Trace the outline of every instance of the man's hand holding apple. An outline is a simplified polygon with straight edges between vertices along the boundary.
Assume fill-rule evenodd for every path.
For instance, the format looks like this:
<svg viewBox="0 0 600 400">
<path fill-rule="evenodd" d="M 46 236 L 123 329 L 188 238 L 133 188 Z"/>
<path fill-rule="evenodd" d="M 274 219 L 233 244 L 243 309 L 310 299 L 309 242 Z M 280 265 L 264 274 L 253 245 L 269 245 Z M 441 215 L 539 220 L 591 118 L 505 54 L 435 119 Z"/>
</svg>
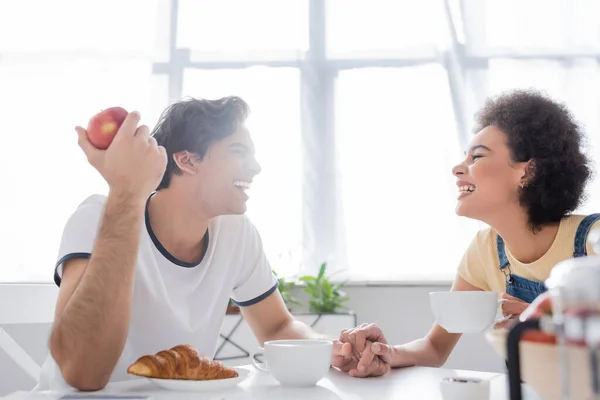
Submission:
<svg viewBox="0 0 600 400">
<path fill-rule="evenodd" d="M 111 191 L 133 201 L 145 200 L 150 193 L 155 190 L 162 178 L 167 164 L 167 158 L 165 150 L 162 146 L 158 146 L 156 140 L 149 136 L 149 128 L 144 125 L 138 126 L 140 119 L 140 114 L 136 111 L 129 113 L 122 120 L 122 114 L 115 114 L 115 107 L 102 112 L 92 118 L 87 131 L 79 126 L 75 128 L 79 137 L 78 143 L 86 155 L 89 163 L 97 169 L 107 182 Z"/>
</svg>

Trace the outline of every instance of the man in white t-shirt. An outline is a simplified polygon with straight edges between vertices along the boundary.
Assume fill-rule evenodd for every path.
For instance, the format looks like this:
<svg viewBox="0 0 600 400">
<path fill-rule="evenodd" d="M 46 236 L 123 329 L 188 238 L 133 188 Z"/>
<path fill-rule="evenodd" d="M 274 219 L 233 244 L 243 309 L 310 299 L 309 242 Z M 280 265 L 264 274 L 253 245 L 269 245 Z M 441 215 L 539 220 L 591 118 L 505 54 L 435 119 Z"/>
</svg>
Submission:
<svg viewBox="0 0 600 400">
<path fill-rule="evenodd" d="M 267 340 L 293 338 L 323 338 L 289 313 L 277 289 L 277 281 L 265 256 L 259 233 L 245 216 L 247 196 L 245 192 L 261 169 L 254 156 L 254 147 L 244 122 L 248 112 L 247 105 L 237 96 L 217 100 L 191 100 L 175 103 L 165 111 L 151 136 L 146 126 L 139 126 L 139 112 L 130 113 L 107 150 L 96 149 L 88 140 L 86 131 L 78 126 L 79 143 L 90 162 L 106 180 L 110 188 L 108 196 L 94 195 L 83 201 L 65 225 L 54 279 L 60 288 L 50 340 L 50 354 L 43 367 L 37 389 L 58 389 L 69 385 L 80 390 L 98 390 L 109 382 L 131 379 L 126 370 L 138 357 L 185 343 L 190 344 L 209 357 L 214 355 L 222 320 L 230 297 L 241 307 L 241 311 L 260 343 Z M 332 365 L 346 372 L 357 365 L 351 346 L 335 339 Z M 384 374 L 390 368 L 382 363 L 374 364 L 372 375 Z"/>
</svg>

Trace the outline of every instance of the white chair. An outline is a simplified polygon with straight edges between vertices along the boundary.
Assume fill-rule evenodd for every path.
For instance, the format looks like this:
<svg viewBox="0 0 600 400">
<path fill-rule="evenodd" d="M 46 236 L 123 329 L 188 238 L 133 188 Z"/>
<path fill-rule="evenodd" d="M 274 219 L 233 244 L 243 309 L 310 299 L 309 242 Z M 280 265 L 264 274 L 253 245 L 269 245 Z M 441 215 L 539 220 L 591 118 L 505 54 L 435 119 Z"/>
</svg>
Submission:
<svg viewBox="0 0 600 400">
<path fill-rule="evenodd" d="M 38 382 L 41 366 L 13 339 L 3 327 L 8 325 L 19 324 L 53 323 L 55 305 L 58 294 L 58 289 L 55 285 L 47 284 L 0 284 L 0 348 L 29 376 Z"/>
</svg>

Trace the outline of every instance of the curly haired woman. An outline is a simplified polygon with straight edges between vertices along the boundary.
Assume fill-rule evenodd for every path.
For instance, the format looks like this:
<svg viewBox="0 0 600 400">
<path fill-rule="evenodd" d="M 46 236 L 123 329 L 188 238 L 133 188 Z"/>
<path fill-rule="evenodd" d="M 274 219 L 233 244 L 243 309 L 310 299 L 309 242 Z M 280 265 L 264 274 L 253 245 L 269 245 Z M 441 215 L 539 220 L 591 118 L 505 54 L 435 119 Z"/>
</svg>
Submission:
<svg viewBox="0 0 600 400">
<path fill-rule="evenodd" d="M 459 215 L 485 222 L 490 227 L 480 231 L 473 240 L 462 258 L 452 287 L 453 291 L 492 291 L 501 293 L 508 300 L 503 305 L 503 314 L 516 317 L 538 296 L 546 291 L 544 284 L 554 266 L 561 260 L 593 254 L 592 245 L 587 243 L 587 236 L 591 229 L 600 228 L 600 213 L 588 216 L 571 214 L 582 202 L 585 187 L 591 175 L 589 161 L 582 151 L 584 136 L 581 129 L 565 106 L 536 91 L 517 90 L 489 99 L 477 117 L 476 133 L 466 151 L 464 160 L 453 168 L 459 192 L 456 211 Z M 355 376 L 368 376 L 372 365 L 382 360 L 393 367 L 416 365 L 442 366 L 454 348 L 461 335 L 448 332 L 435 323 L 426 337 L 407 344 L 391 347 L 387 342 L 380 328 L 371 323 L 343 332 L 341 336 L 342 341 L 348 341 L 362 357 L 356 369 L 349 372 Z"/>
</svg>

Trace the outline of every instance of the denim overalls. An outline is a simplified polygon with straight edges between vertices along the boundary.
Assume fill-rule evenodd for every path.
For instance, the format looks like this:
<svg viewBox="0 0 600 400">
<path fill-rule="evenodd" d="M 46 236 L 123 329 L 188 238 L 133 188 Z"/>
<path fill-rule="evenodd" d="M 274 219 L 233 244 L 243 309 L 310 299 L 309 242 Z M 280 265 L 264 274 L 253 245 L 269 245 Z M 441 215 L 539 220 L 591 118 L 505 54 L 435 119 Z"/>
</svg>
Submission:
<svg viewBox="0 0 600 400">
<path fill-rule="evenodd" d="M 499 269 L 504 273 L 506 280 L 506 293 L 523 301 L 531 304 L 535 298 L 547 290 L 543 282 L 531 280 L 511 273 L 510 269 L 510 265 L 505 252 L 505 246 L 502 238 L 498 234 L 497 241 L 497 247 L 500 264 Z M 573 257 L 580 257 L 587 256 L 586 243 L 588 234 L 593 224 L 600 219 L 600 213 L 586 216 L 581 222 L 577 229 L 574 241 L 574 250 Z"/>
</svg>

